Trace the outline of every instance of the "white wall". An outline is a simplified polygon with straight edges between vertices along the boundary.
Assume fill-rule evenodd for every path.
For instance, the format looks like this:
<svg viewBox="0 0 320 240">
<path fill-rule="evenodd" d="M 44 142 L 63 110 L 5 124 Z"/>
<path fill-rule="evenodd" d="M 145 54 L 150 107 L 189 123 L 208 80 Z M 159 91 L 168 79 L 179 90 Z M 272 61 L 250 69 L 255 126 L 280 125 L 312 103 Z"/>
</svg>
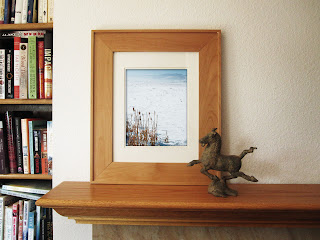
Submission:
<svg viewBox="0 0 320 240">
<path fill-rule="evenodd" d="M 316 0 L 262 0 L 258 1 L 246 0 L 223 0 L 219 1 L 207 0 L 94 0 L 88 1 L 82 0 L 74 1 L 55 0 L 54 45 L 54 89 L 53 114 L 55 138 L 54 185 L 66 180 L 89 181 L 90 167 L 89 155 L 90 145 L 90 127 L 91 29 L 222 29 L 222 133 L 224 153 L 237 154 L 248 147 L 257 145 L 258 149 L 252 156 L 247 156 L 243 162 L 243 171 L 258 178 L 261 183 L 320 183 L 320 128 L 319 124 L 320 114 L 319 108 L 320 96 L 320 1 Z M 90 225 L 77 225 L 71 220 L 55 215 L 54 224 L 55 239 L 91 239 L 92 229 Z"/>
</svg>

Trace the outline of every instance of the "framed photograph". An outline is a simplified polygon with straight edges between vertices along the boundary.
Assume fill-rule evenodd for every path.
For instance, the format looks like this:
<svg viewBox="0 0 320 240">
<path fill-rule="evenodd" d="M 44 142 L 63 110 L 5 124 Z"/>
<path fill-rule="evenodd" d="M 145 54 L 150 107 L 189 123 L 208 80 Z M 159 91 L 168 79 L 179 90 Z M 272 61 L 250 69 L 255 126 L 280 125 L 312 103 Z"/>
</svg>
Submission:
<svg viewBox="0 0 320 240">
<path fill-rule="evenodd" d="M 151 184 L 190 185 L 207 185 L 210 180 L 199 172 L 201 166 L 187 167 L 187 163 L 199 157 L 203 150 L 199 143 L 199 138 L 205 135 L 213 128 L 221 129 L 221 47 L 219 30 L 97 30 L 92 32 L 92 95 L 91 156 L 91 183 L 100 184 Z"/>
</svg>

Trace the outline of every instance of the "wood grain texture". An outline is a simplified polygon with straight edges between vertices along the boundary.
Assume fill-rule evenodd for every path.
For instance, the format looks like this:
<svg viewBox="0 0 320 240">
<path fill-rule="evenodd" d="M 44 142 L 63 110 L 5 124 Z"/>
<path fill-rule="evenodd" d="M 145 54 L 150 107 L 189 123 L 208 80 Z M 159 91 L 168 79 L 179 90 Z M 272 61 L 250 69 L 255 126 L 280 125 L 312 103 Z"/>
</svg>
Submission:
<svg viewBox="0 0 320 240">
<path fill-rule="evenodd" d="M 200 137 L 204 136 L 210 130 L 216 126 L 221 131 L 221 46 L 220 39 L 221 32 L 218 30 L 140 30 L 116 30 L 104 31 L 92 31 L 92 104 L 91 127 L 92 131 L 91 142 L 91 182 L 95 184 L 150 184 L 193 185 L 207 185 L 209 181 L 199 174 L 199 169 L 193 168 L 187 169 L 186 164 L 172 164 L 168 163 L 158 164 L 145 164 L 113 163 L 112 142 L 113 111 L 112 107 L 113 103 L 112 93 L 113 87 L 112 79 L 113 65 L 113 52 L 199 52 L 200 102 L 199 112 L 200 124 Z M 202 148 L 200 147 L 200 156 L 202 152 Z"/>
<path fill-rule="evenodd" d="M 52 30 L 53 28 L 53 23 L 28 23 L 26 24 L 1 24 L 0 26 L 0 30 Z"/>
<path fill-rule="evenodd" d="M 0 104 L 15 104 L 13 105 L 26 104 L 43 105 L 53 104 L 52 103 L 52 99 L 20 99 L 1 99 L 0 102 Z"/>
<path fill-rule="evenodd" d="M 26 179 L 43 180 L 52 180 L 52 176 L 51 175 L 37 174 L 0 174 L 0 179 Z"/>
<path fill-rule="evenodd" d="M 96 185 L 85 182 L 64 182 L 37 201 L 37 205 L 44 207 L 52 207 L 60 214 L 75 220 L 80 223 L 124 225 L 154 225 L 177 226 L 261 226 L 296 227 L 320 227 L 320 185 L 299 185 L 295 184 L 289 185 L 237 184 L 230 186 L 239 191 L 240 197 L 216 198 L 207 193 L 207 186 L 173 186 L 137 185 Z"/>
<path fill-rule="evenodd" d="M 93 240 L 105 240 L 103 239 L 114 240 L 160 240 L 166 239 L 175 240 L 196 240 L 194 239 L 209 240 L 215 239 L 224 240 L 276 240 L 318 240 L 320 235 L 320 229 L 292 228 L 253 228 L 245 227 L 247 228 L 239 227 L 180 227 L 136 226 L 120 226 L 98 225 L 93 225 Z"/>
</svg>

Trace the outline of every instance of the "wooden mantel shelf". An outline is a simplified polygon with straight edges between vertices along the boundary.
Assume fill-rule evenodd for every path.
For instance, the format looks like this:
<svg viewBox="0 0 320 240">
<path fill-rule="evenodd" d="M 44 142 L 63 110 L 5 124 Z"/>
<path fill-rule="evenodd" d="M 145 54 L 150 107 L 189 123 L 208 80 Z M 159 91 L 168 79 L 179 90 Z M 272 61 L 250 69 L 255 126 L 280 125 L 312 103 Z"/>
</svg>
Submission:
<svg viewBox="0 0 320 240">
<path fill-rule="evenodd" d="M 44 207 L 52 207 L 60 214 L 74 220 L 78 223 L 97 224 L 130 225 L 204 226 L 258 226 L 281 227 L 320 227 L 320 185 L 294 184 L 290 185 L 250 184 L 245 185 L 235 184 L 230 187 L 239 191 L 239 197 L 217 198 L 207 194 L 207 186 L 169 186 L 137 185 L 94 185 L 87 182 L 64 182 L 37 201 L 37 205 Z"/>
</svg>

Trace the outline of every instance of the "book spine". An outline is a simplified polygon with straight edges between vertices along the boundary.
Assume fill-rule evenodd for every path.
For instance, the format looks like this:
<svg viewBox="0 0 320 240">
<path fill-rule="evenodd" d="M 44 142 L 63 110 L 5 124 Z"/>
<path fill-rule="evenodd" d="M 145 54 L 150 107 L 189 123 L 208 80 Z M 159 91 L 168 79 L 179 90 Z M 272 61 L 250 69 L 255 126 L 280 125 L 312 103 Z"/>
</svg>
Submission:
<svg viewBox="0 0 320 240">
<path fill-rule="evenodd" d="M 34 7 L 34 0 L 28 0 L 28 4 L 27 19 L 27 23 L 32 23 L 33 21 L 33 15 L 34 11 L 33 13 Z"/>
<path fill-rule="evenodd" d="M 27 23 L 28 7 L 28 0 L 23 0 L 22 11 L 22 22 L 20 23 Z"/>
<path fill-rule="evenodd" d="M 13 23 L 17 24 L 21 24 L 22 22 L 22 17 L 23 1 L 25 0 L 16 0 L 15 13 L 15 22 Z"/>
<path fill-rule="evenodd" d="M 31 203 L 30 200 L 25 200 L 24 203 L 23 220 L 23 240 L 28 240 L 28 222 L 29 218 L 30 204 Z"/>
<path fill-rule="evenodd" d="M 38 63 L 37 61 L 38 69 L 38 97 L 39 99 L 43 99 L 45 98 L 44 85 L 44 42 L 43 40 L 39 40 L 38 42 L 37 40 Z"/>
<path fill-rule="evenodd" d="M 19 200 L 19 220 L 18 235 L 18 240 L 22 240 L 23 238 L 23 216 L 24 202 L 23 200 Z"/>
<path fill-rule="evenodd" d="M 28 97 L 28 43 L 21 42 L 20 45 L 20 83 L 19 98 L 22 99 L 27 99 Z"/>
<path fill-rule="evenodd" d="M 38 23 L 43 23 L 43 0 L 38 0 Z"/>
<path fill-rule="evenodd" d="M 29 213 L 28 226 L 28 239 L 33 240 L 35 236 L 34 235 L 34 226 L 35 216 L 35 212 L 33 211 Z"/>
<path fill-rule="evenodd" d="M 5 64 L 6 66 L 5 59 L 5 49 L 0 49 L 0 99 L 5 99 L 5 88 L 6 90 L 5 81 Z"/>
<path fill-rule="evenodd" d="M 41 172 L 41 159 L 40 154 L 41 156 L 40 141 L 40 137 L 39 130 L 35 130 L 33 131 L 34 139 L 34 162 L 35 174 L 40 174 Z"/>
<path fill-rule="evenodd" d="M 41 238 L 39 239 L 43 240 L 47 240 L 47 214 L 46 216 L 47 209 L 43 209 L 43 216 L 41 218 Z"/>
<path fill-rule="evenodd" d="M 48 217 L 47 232 L 47 239 L 49 240 L 53 240 L 53 221 L 52 212 L 52 208 L 48 208 L 47 211 L 48 209 L 48 215 L 47 219 Z"/>
<path fill-rule="evenodd" d="M 48 23 L 53 23 L 53 20 L 54 16 L 53 18 L 54 12 L 54 0 L 48 0 Z"/>
<path fill-rule="evenodd" d="M 44 78 L 45 98 L 50 99 L 52 99 L 52 81 L 53 83 L 52 74 L 53 52 L 52 45 L 53 47 L 52 40 L 52 32 L 49 32 L 45 34 L 44 45 Z"/>
<path fill-rule="evenodd" d="M 47 149 L 47 130 L 41 130 L 41 158 L 42 174 L 48 174 L 48 166 Z"/>
<path fill-rule="evenodd" d="M 35 187 L 33 188 L 20 187 L 16 186 L 8 185 L 4 184 L 2 187 L 2 190 L 4 190 L 20 192 L 28 193 L 41 194 L 43 195 L 49 192 L 49 190 L 39 189 Z"/>
<path fill-rule="evenodd" d="M 16 0 L 12 0 L 11 3 L 11 11 L 10 15 L 11 19 L 10 17 L 10 23 L 13 24 L 15 23 L 15 12 Z"/>
<path fill-rule="evenodd" d="M 28 58 L 29 76 L 28 81 L 29 79 L 28 86 L 28 91 L 29 99 L 36 99 L 37 97 L 37 64 L 36 57 L 37 59 L 37 54 L 36 47 L 37 49 L 36 42 L 36 36 L 31 36 L 27 38 L 29 39 L 28 40 L 29 51 Z"/>
<path fill-rule="evenodd" d="M 21 37 L 14 37 L 14 97 L 15 99 L 19 99 L 20 93 L 19 94 L 20 86 L 20 65 L 21 67 L 20 58 L 20 49 Z M 18 2 L 18 0 L 17 0 L 17 4 Z"/>
<path fill-rule="evenodd" d="M 4 235 L 3 237 L 4 233 L 4 203 L 3 198 L 0 198 L 0 240 L 3 240 L 4 239 Z"/>
<path fill-rule="evenodd" d="M 53 151 L 52 152 L 53 145 L 53 132 L 52 121 L 47 121 L 47 151 L 48 169 L 48 174 L 51 175 L 53 174 L 52 169 Z"/>
<path fill-rule="evenodd" d="M 29 137 L 28 124 L 28 120 L 26 119 L 21 119 L 21 131 L 22 141 L 23 159 L 23 164 L 24 174 L 30 174 L 30 169 L 29 152 Z"/>
<path fill-rule="evenodd" d="M 8 143 L 7 148 L 8 146 L 8 151 L 9 163 L 10 173 L 17 173 L 17 167 L 16 154 L 14 140 L 13 123 L 12 112 L 7 111 L 5 115 L 6 124 L 7 130 L 7 139 Z"/>
<path fill-rule="evenodd" d="M 29 156 L 30 172 L 31 174 L 35 174 L 34 156 L 34 144 L 33 127 L 33 122 L 31 121 L 29 121 L 28 124 L 29 143 L 29 148 L 28 146 L 29 152 Z"/>
<path fill-rule="evenodd" d="M 15 135 L 16 153 L 17 161 L 18 173 L 24 174 L 23 167 L 23 158 L 22 143 L 21 126 L 21 118 L 19 117 L 15 117 L 14 120 Z"/>
<path fill-rule="evenodd" d="M 9 170 L 7 156 L 6 148 L 5 137 L 3 126 L 3 122 L 1 120 L 0 123 L 0 174 L 5 174 L 9 173 Z"/>
<path fill-rule="evenodd" d="M 9 99 L 13 99 L 14 97 L 14 91 L 13 93 L 14 87 L 13 62 L 13 52 L 11 49 L 7 49 L 6 52 L 6 98 Z"/>
<path fill-rule="evenodd" d="M 3 189 L 0 189 L 0 192 L 3 194 L 13 196 L 20 198 L 29 199 L 35 201 L 41 198 L 39 197 L 42 197 L 42 195 L 30 193 L 19 192 L 11 191 Z"/>
<path fill-rule="evenodd" d="M 38 13 L 37 2 L 37 0 L 34 0 L 33 3 L 33 14 L 32 23 L 37 23 L 37 20 L 38 16 L 37 18 Z"/>
<path fill-rule="evenodd" d="M 5 0 L 0 0 L 0 24 L 4 24 L 4 14 Z"/>
<path fill-rule="evenodd" d="M 13 204 L 13 223 L 12 236 L 13 236 L 12 240 L 17 240 L 18 231 L 19 223 L 19 202 L 17 202 Z"/>
<path fill-rule="evenodd" d="M 40 206 L 36 206 L 36 240 L 40 240 L 41 232 L 41 222 L 42 208 Z"/>
<path fill-rule="evenodd" d="M 10 3 L 11 5 L 11 0 L 5 0 L 5 4 L 4 15 L 4 22 L 5 24 L 9 24 L 10 20 L 10 14 L 11 8 Z"/>
<path fill-rule="evenodd" d="M 42 7 L 43 13 L 43 23 L 47 23 L 48 21 L 48 0 L 43 0 L 43 9 Z"/>
<path fill-rule="evenodd" d="M 5 216 L 6 214 L 5 221 L 6 228 L 5 231 L 5 238 L 8 239 L 12 239 L 12 219 L 13 215 L 12 206 L 6 206 L 5 209 Z"/>
</svg>

